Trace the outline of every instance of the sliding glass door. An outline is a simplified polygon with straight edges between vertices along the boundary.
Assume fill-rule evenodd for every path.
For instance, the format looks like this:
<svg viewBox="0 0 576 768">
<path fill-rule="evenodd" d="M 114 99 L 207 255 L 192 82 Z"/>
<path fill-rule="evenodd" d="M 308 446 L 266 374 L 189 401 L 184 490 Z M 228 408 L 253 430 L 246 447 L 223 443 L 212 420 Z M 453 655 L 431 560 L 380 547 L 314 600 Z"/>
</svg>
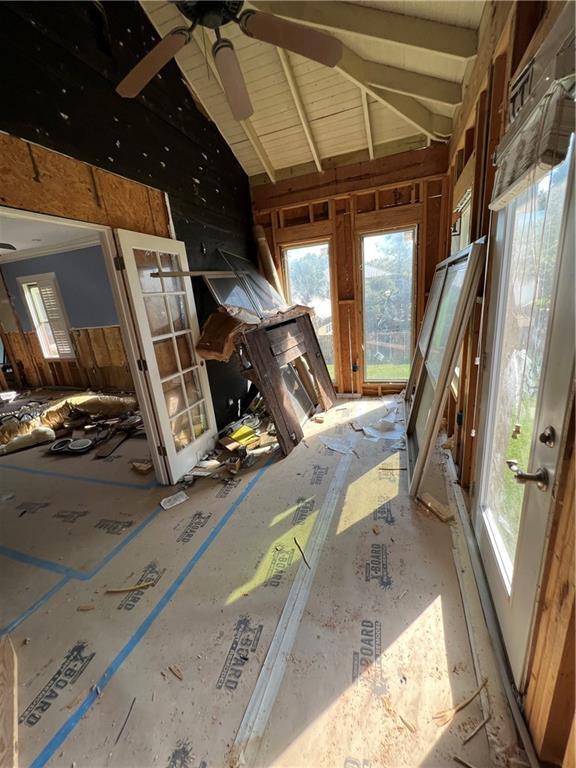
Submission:
<svg viewBox="0 0 576 768">
<path fill-rule="evenodd" d="M 312 307 L 315 312 L 313 322 L 327 366 L 333 381 L 335 381 L 335 362 L 330 265 L 329 242 L 324 242 L 294 247 L 289 247 L 284 250 L 284 264 L 288 302 Z"/>
<path fill-rule="evenodd" d="M 416 229 L 412 228 L 364 235 L 361 239 L 363 307 L 364 375 L 365 382 L 406 381 L 409 376 L 413 345 L 413 318 L 414 268 L 416 244 Z"/>
</svg>

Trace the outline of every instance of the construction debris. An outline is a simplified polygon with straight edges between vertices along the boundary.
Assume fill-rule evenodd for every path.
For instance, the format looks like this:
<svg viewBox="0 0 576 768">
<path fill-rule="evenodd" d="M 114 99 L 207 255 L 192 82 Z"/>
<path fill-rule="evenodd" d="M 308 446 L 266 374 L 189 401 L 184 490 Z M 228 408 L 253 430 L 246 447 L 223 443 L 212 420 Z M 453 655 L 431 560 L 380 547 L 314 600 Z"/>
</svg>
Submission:
<svg viewBox="0 0 576 768">
<path fill-rule="evenodd" d="M 432 716 L 439 728 L 449 724 L 452 720 L 456 713 L 460 711 L 470 704 L 480 693 L 487 683 L 487 678 L 485 678 L 481 684 L 469 697 L 453 707 L 439 712 Z"/>
<path fill-rule="evenodd" d="M 463 745 L 467 743 L 487 724 L 491 718 L 491 714 L 488 714 L 462 741 Z"/>
<path fill-rule="evenodd" d="M 176 665 L 169 665 L 168 668 L 171 673 L 180 680 L 182 681 L 183 679 L 183 674 L 180 668 Z"/>
<path fill-rule="evenodd" d="M 430 493 L 426 492 L 418 495 L 417 500 L 420 502 L 443 522 L 448 522 L 454 519 L 454 514 L 450 508 L 436 500 Z"/>
<path fill-rule="evenodd" d="M 184 491 L 180 491 L 175 494 L 164 498 L 160 502 L 160 504 L 164 510 L 168 510 L 184 502 L 189 498 Z"/>
<path fill-rule="evenodd" d="M 77 605 L 76 611 L 79 612 L 86 612 L 91 611 L 95 609 L 95 605 L 93 604 L 83 604 L 78 606 Z"/>
<path fill-rule="evenodd" d="M 112 588 L 106 589 L 106 593 L 109 594 L 123 593 L 135 591 L 149 588 L 155 586 L 156 582 L 154 581 L 147 581 L 149 582 L 144 582 L 128 587 L 116 588 Z"/>
</svg>

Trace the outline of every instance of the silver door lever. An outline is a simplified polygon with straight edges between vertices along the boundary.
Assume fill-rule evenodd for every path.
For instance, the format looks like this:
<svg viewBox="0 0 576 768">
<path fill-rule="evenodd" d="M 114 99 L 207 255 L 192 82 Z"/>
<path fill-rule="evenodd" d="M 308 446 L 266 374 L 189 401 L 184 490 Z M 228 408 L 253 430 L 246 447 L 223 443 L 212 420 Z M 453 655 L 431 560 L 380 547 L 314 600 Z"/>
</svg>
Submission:
<svg viewBox="0 0 576 768">
<path fill-rule="evenodd" d="M 508 467 L 513 473 L 517 482 L 520 484 L 525 484 L 531 482 L 535 482 L 540 490 L 544 491 L 548 488 L 549 482 L 549 476 L 548 471 L 544 468 L 540 467 L 534 473 L 525 472 L 519 468 L 517 460 L 513 459 L 507 459 L 506 463 Z"/>
</svg>

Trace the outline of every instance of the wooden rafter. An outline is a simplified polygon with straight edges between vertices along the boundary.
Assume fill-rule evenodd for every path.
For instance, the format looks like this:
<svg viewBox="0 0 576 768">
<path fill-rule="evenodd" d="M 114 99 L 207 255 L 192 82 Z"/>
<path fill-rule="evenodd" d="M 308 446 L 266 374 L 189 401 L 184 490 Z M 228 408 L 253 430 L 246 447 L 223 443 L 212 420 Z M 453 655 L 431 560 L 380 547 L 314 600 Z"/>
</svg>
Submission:
<svg viewBox="0 0 576 768">
<path fill-rule="evenodd" d="M 306 114 L 298 86 L 294 77 L 291 64 L 287 53 L 284 49 L 278 48 L 277 50 L 294 102 L 297 111 L 311 152 L 318 171 L 322 171 L 321 159 L 312 133 L 309 121 Z"/>
<path fill-rule="evenodd" d="M 366 134 L 368 151 L 370 159 L 374 159 L 374 147 L 368 101 L 366 90 L 362 90 L 361 92 L 363 111 Z"/>
<path fill-rule="evenodd" d="M 366 61 L 345 46 L 343 56 L 337 67 L 342 74 L 357 85 L 365 92 L 387 106 L 414 126 L 420 132 L 435 140 L 449 136 L 451 132 L 452 123 L 451 119 L 434 113 L 416 99 L 401 93 L 382 88 L 376 88 L 368 82 L 367 67 L 370 63 Z"/>
<path fill-rule="evenodd" d="M 292 20 L 336 32 L 340 31 L 349 32 L 376 40 L 384 40 L 395 43 L 420 48 L 465 60 L 475 55 L 477 51 L 477 34 L 475 30 L 444 23 L 344 2 L 303 2 L 299 0 L 267 2 L 253 0 L 252 5 L 262 11 L 271 12 Z"/>
</svg>

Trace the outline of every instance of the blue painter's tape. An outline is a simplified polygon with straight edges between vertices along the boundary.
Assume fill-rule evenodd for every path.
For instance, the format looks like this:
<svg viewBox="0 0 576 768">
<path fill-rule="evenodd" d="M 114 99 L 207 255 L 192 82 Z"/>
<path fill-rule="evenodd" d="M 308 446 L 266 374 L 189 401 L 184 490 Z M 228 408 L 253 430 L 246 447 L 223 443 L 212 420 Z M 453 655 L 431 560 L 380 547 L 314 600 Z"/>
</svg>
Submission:
<svg viewBox="0 0 576 768">
<path fill-rule="evenodd" d="M 59 581 L 48 591 L 37 600 L 34 604 L 4 627 L 0 629 L 0 636 L 10 633 L 21 623 L 39 608 L 43 605 L 64 586 L 69 582 L 70 578 L 66 576 Z"/>
<path fill-rule="evenodd" d="M 146 527 L 150 524 L 153 520 L 163 509 L 159 506 L 120 542 L 90 571 L 81 571 L 47 560 L 40 558 L 0 545 L 0 554 L 17 561 L 30 565 L 54 572 L 64 574 L 71 578 L 79 580 L 89 580 L 96 574 L 126 546 Z"/>
<path fill-rule="evenodd" d="M 72 569 L 60 564 L 40 558 L 0 545 L 0 554 L 11 559 L 46 570 L 68 576 L 73 572 Z"/>
<path fill-rule="evenodd" d="M 0 629 L 0 636 L 11 631 L 39 608 L 65 585 L 70 579 L 89 580 L 96 574 L 109 562 L 148 525 L 163 509 L 159 506 L 122 541 L 115 547 L 89 572 L 76 571 L 49 561 L 33 557 L 27 554 L 0 545 L 0 554 L 23 563 L 54 572 L 66 574 L 64 578 L 59 582 L 41 598 L 11 622 L 4 629 Z"/>
<path fill-rule="evenodd" d="M 144 490 L 150 490 L 158 485 L 156 479 L 145 484 L 124 482 L 98 478 L 76 475 L 44 470 L 4 463 L 0 463 L 0 469 L 4 469 L 26 473 L 39 475 L 63 479 L 90 483 L 115 487 L 128 488 Z"/>
<path fill-rule="evenodd" d="M 97 699 L 98 695 L 96 690 L 103 691 L 114 675 L 142 639 L 182 585 L 190 573 L 205 553 L 251 490 L 260 479 L 274 459 L 270 459 L 256 474 L 246 486 L 240 495 L 219 521 L 189 561 L 181 570 L 178 575 L 164 594 L 110 664 L 88 694 L 86 698 L 73 714 L 65 722 L 31 763 L 29 768 L 43 768 L 82 719 Z"/>
</svg>

